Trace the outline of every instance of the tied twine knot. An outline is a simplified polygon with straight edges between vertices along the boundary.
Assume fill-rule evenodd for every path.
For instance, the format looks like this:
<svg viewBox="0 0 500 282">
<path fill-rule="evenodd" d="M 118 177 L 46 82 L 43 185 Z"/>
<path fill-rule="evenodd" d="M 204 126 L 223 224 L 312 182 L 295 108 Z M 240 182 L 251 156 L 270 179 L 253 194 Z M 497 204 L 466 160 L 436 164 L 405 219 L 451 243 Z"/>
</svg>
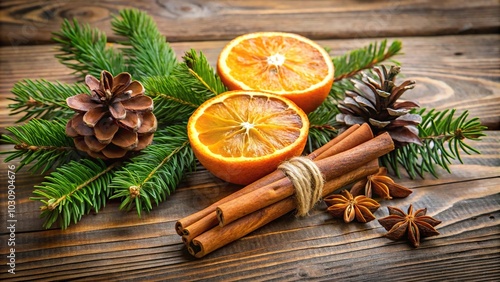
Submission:
<svg viewBox="0 0 500 282">
<path fill-rule="evenodd" d="M 305 216 L 321 198 L 324 184 L 324 180 L 321 172 L 315 162 L 307 157 L 300 156 L 298 157 L 294 157 L 289 160 L 284 162 L 279 165 L 278 169 L 281 169 L 294 185 L 297 209 L 297 216 Z"/>
</svg>

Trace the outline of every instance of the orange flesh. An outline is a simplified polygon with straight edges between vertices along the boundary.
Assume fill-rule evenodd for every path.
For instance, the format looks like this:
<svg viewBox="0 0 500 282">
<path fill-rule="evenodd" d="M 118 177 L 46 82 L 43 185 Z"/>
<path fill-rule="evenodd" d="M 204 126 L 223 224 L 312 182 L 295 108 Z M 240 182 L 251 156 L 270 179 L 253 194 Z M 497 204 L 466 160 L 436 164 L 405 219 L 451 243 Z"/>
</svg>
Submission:
<svg viewBox="0 0 500 282">
<path fill-rule="evenodd" d="M 271 154 L 293 143 L 299 136 L 303 124 L 300 116 L 280 100 L 271 97 L 243 95 L 235 95 L 212 105 L 205 110 L 203 115 L 198 118 L 196 125 L 196 130 L 199 134 L 199 139 L 212 153 L 227 157 L 244 157 L 253 158 Z"/>
<path fill-rule="evenodd" d="M 243 81 L 248 86 L 252 89 L 264 90 L 278 92 L 304 90 L 322 81 L 328 68 L 323 55 L 318 51 L 306 43 L 291 37 L 269 37 L 264 36 L 260 37 L 248 39 L 242 41 L 232 49 L 227 58 L 226 63 L 230 70 L 230 75 L 239 81 Z"/>
</svg>

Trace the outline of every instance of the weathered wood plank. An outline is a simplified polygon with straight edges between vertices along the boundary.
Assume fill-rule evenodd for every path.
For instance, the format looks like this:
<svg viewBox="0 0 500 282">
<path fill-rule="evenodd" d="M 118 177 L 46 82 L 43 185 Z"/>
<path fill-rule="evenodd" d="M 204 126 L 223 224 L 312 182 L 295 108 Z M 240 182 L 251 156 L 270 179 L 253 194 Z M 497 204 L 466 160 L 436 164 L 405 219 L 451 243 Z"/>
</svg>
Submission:
<svg viewBox="0 0 500 282">
<path fill-rule="evenodd" d="M 153 225 L 146 224 L 125 228 L 109 226 L 99 231 L 90 231 L 81 233 L 56 231 L 37 232 L 35 237 L 32 233 L 18 233 L 18 274 L 16 280 L 30 280 L 38 278 L 53 280 L 67 280 L 79 278 L 96 279 L 113 277 L 117 279 L 137 279 L 145 276 L 150 278 L 191 280 L 198 279 L 254 279 L 274 277 L 284 279 L 341 277 L 346 278 L 360 277 L 365 279 L 383 276 L 392 280 L 413 280 L 415 276 L 407 277 L 408 270 L 424 280 L 441 275 L 447 279 L 458 279 L 461 274 L 456 272 L 458 264 L 470 274 L 480 275 L 486 267 L 493 268 L 499 262 L 498 251 L 498 187 L 497 178 L 465 182 L 454 185 L 443 185 L 421 188 L 410 199 L 402 201 L 390 201 L 391 205 L 406 206 L 416 200 L 420 206 L 428 206 L 430 214 L 445 222 L 438 229 L 442 235 L 425 241 L 420 249 L 414 250 L 402 242 L 393 242 L 381 237 L 383 229 L 374 222 L 364 225 L 357 224 L 345 225 L 328 217 L 321 208 L 316 209 L 307 219 L 300 220 L 286 216 L 236 242 L 229 245 L 200 261 L 193 261 L 186 253 L 173 229 L 173 225 L 161 222 Z M 366 269 L 366 272 L 354 273 L 344 266 L 356 264 L 356 269 Z M 423 268 L 421 264 L 435 260 L 433 269 Z M 385 216 L 387 212 L 383 210 L 376 212 L 377 217 Z M 460 253 L 454 251 L 459 245 Z M 34 246 L 37 250 L 28 250 Z M 406 269 L 398 271 L 398 267 Z"/>
<path fill-rule="evenodd" d="M 38 217 L 37 204 L 28 200 L 34 183 L 40 181 L 40 177 L 31 177 L 24 172 L 17 173 L 16 238 L 17 273 L 13 281 L 41 279 L 50 280 L 103 279 L 104 277 L 122 280 L 132 280 L 141 278 L 194 280 L 199 279 L 236 280 L 321 278 L 372 279 L 376 277 L 401 281 L 407 280 L 422 281 L 435 277 L 451 280 L 463 278 L 465 268 L 467 276 L 484 274 L 498 278 L 495 265 L 500 261 L 498 239 L 500 191 L 500 131 L 489 131 L 484 141 L 472 143 L 482 151 L 483 155 L 464 156 L 464 165 L 452 165 L 453 175 L 442 171 L 439 179 L 410 180 L 406 178 L 397 181 L 415 190 L 408 198 L 381 202 L 383 207 L 374 214 L 379 218 L 387 215 L 386 205 L 405 207 L 412 203 L 417 207 L 428 207 L 428 213 L 444 222 L 438 226 L 441 236 L 426 239 L 419 249 L 414 250 L 402 242 L 393 242 L 381 237 L 385 230 L 376 222 L 365 224 L 344 224 L 325 213 L 323 204 L 316 207 L 307 218 L 299 219 L 287 215 L 200 260 L 196 260 L 189 256 L 174 230 L 175 220 L 196 211 L 237 188 L 216 179 L 204 170 L 189 175 L 175 194 L 150 213 L 138 219 L 134 212 L 126 213 L 118 211 L 118 202 L 112 202 L 99 214 L 85 216 L 82 221 L 66 230 L 41 230 L 41 221 Z M 354 264 L 365 271 L 352 273 L 351 269 Z M 6 201 L 1 201 L 0 210 L 6 210 Z M 4 241 L 8 235 L 2 230 L 0 237 Z M 0 181 L 6 183 L 6 176 L 1 174 Z M 7 198 L 2 190 L 0 198 Z M 0 219 L 5 222 L 4 213 Z M 8 277 L 3 272 L 0 277 Z M 410 272 L 415 275 L 406 276 Z"/>
<path fill-rule="evenodd" d="M 37 203 L 29 200 L 34 185 L 42 181 L 42 176 L 32 176 L 24 170 L 16 174 L 16 275 L 6 274 L 6 265 L 2 263 L 0 280 L 18 281 L 47 280 L 209 280 L 299 280 L 308 279 L 416 281 L 443 280 L 500 280 L 500 220 L 500 131 L 490 131 L 483 141 L 473 143 L 483 154 L 463 157 L 465 164 L 451 165 L 452 175 L 441 170 L 439 179 L 432 178 L 413 180 L 404 177 L 397 181 L 414 189 L 414 193 L 405 199 L 382 202 L 383 208 L 376 212 L 377 218 L 387 215 L 386 205 L 406 207 L 412 202 L 417 207 L 428 207 L 429 214 L 444 222 L 437 227 L 441 235 L 426 239 L 420 248 L 414 250 L 403 242 L 394 242 L 381 237 L 385 230 L 376 222 L 346 225 L 329 217 L 323 204 L 316 207 L 306 219 L 298 219 L 287 215 L 200 260 L 192 259 L 173 230 L 175 221 L 234 191 L 238 187 L 222 182 L 203 169 L 189 175 L 181 184 L 177 192 L 150 213 L 138 219 L 134 212 L 118 212 L 118 201 L 112 201 L 99 213 L 85 216 L 82 221 L 66 230 L 42 230 Z M 406 78 L 417 80 L 417 88 L 411 92 L 425 107 L 468 109 L 492 129 L 500 129 L 500 36 L 496 34 L 478 35 L 419 37 L 403 37 L 405 55 L 399 56 Z M 327 8 L 333 2 L 301 1 L 300 12 L 296 1 L 208 2 L 197 5 L 202 8 L 215 3 L 236 6 L 229 14 L 208 15 L 203 8 L 199 18 L 239 19 L 234 28 L 210 33 L 211 38 L 226 38 L 241 31 L 241 24 L 252 17 L 269 27 L 271 16 L 281 25 L 274 9 L 281 8 L 287 20 L 317 18 L 316 22 L 303 22 L 304 32 L 315 38 L 336 36 L 321 30 L 339 31 L 340 37 L 369 36 L 386 36 L 378 33 L 347 35 L 339 21 L 348 14 L 373 19 L 377 16 L 386 24 L 380 30 L 401 36 L 406 28 L 410 34 L 479 32 L 490 31 L 498 26 L 499 18 L 491 19 L 498 2 L 478 1 L 467 3 L 416 1 L 401 1 L 397 3 L 398 11 L 405 13 L 407 24 L 394 19 L 399 26 L 387 28 L 390 15 L 382 16 L 391 8 L 387 4 L 362 1 L 354 8 Z M 54 45 L 0 47 L 0 131 L 14 123 L 16 117 L 8 117 L 7 102 L 12 84 L 23 78 L 44 78 L 66 82 L 74 82 L 71 72 L 54 59 Z M 75 1 L 58 7 L 48 6 L 46 15 L 68 16 L 77 12 L 85 21 L 91 16 L 91 22 L 109 29 L 109 8 L 115 11 L 122 6 L 103 1 L 100 5 L 72 6 Z M 13 21 L 16 13 L 24 15 L 23 19 L 13 23 L 22 38 L 31 34 L 24 20 L 31 18 L 40 22 L 37 2 L 17 1 L 2 1 L 0 15 L 13 14 L 7 21 Z M 172 44 L 178 55 L 191 48 L 202 50 L 213 65 L 220 50 L 227 40 L 206 42 L 179 42 Z M 166 23 L 187 28 L 199 20 L 186 17 L 185 8 L 196 1 L 170 1 L 179 11 L 177 15 L 163 22 L 162 31 L 166 30 Z M 320 40 L 321 45 L 333 48 L 332 54 L 337 55 L 377 39 L 330 40 Z M 58 27 L 50 20 L 40 39 L 28 39 L 28 44 L 36 43 Z M 214 28 L 206 22 L 192 31 L 176 29 L 185 32 L 188 41 L 203 28 Z M 3 188 L 0 192 L 0 210 L 7 211 L 7 192 Z M 155 8 L 156 3 L 141 1 L 132 5 L 151 5 L 155 17 L 165 11 Z M 429 13 L 431 21 L 418 24 L 415 19 Z M 329 15 L 336 28 L 324 25 L 323 15 Z M 0 232 L 0 242 L 5 243 L 9 233 L 4 228 Z M 5 155 L 0 155 L 1 171 L 6 172 Z M 319 10 L 307 9 L 308 2 L 315 3 Z M 0 222 L 6 222 L 6 212 L 0 212 Z M 6 173 L 1 173 L 0 182 L 7 183 Z M 446 22 L 456 16 L 449 30 Z M 8 251 L 3 244 L 1 248 L 3 258 Z M 12 147 L 0 144 L 1 152 Z M 430 23 L 436 26 L 418 30 Z M 263 28 L 255 21 L 253 27 Z"/>
<path fill-rule="evenodd" d="M 417 81 L 416 89 L 411 91 L 412 99 L 418 100 L 423 107 L 434 107 L 441 110 L 448 108 L 457 108 L 458 112 L 468 109 L 471 115 L 480 117 L 483 123 L 493 129 L 500 129 L 500 67 L 500 35 L 468 35 L 462 36 L 421 37 L 403 39 L 403 54 L 396 58 L 402 65 L 406 77 Z M 11 102 L 6 98 L 11 97 L 10 90 L 15 83 L 25 78 L 37 79 L 42 78 L 53 81 L 72 82 L 76 79 L 71 75 L 71 71 L 57 62 L 53 45 L 41 46 L 0 47 L 0 106 Z M 192 48 L 203 51 L 212 65 L 215 65 L 218 54 L 227 41 L 213 41 L 215 42 L 173 43 L 172 46 L 180 58 L 185 51 Z M 350 40 L 332 40 L 318 41 L 324 46 L 332 48 L 331 54 L 335 56 L 366 45 L 379 39 L 352 39 Z M 0 122 L 0 128 L 12 125 L 19 117 L 8 115 L 8 109 L 4 105 L 0 109 L 0 115 L 5 117 Z"/>
<path fill-rule="evenodd" d="M 112 14 L 117 14 L 120 9 L 133 7 L 146 11 L 152 15 L 161 30 L 170 41 L 183 41 L 228 39 L 244 33 L 259 31 L 287 31 L 299 33 L 315 39 L 383 37 L 391 37 L 496 32 L 500 26 L 500 6 L 497 0 L 465 1 L 455 1 L 451 0 L 439 1 L 426 0 L 414 1 L 405 0 L 397 1 L 323 1 L 319 0 L 309 1 L 288 0 L 230 1 L 219 0 L 205 1 L 187 0 L 131 1 L 87 1 L 79 0 L 73 1 L 61 0 L 46 2 L 19 0 L 3 0 L 1 4 L 0 16 L 2 27 L 0 38 L 0 44 L 13 46 L 50 42 L 52 32 L 59 29 L 61 23 L 64 18 L 75 18 L 99 28 L 109 34 L 112 41 L 117 39 L 111 32 L 110 21 Z"/>
</svg>

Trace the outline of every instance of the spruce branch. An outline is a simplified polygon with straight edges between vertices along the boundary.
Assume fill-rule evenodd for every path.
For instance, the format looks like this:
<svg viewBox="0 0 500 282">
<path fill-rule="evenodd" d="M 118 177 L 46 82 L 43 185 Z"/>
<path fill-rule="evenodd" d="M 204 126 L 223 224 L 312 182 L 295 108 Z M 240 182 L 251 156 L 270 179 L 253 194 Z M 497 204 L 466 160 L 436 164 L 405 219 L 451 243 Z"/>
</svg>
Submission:
<svg viewBox="0 0 500 282">
<path fill-rule="evenodd" d="M 4 160 L 7 162 L 20 157 L 20 164 L 17 169 L 19 170 L 26 165 L 33 163 L 33 165 L 29 170 L 33 173 L 38 172 L 43 174 L 53 167 L 56 167 L 75 159 L 79 159 L 79 154 L 75 147 L 72 139 L 66 136 L 65 131 L 65 127 L 66 121 L 52 121 L 33 119 L 26 124 L 17 126 L 7 127 L 6 130 L 10 132 L 10 135 L 6 134 L 2 135 L 1 142 L 15 145 L 13 151 L 6 151 L 0 153 L 10 155 Z"/>
<path fill-rule="evenodd" d="M 365 47 L 354 50 L 344 55 L 332 58 L 335 68 L 334 82 L 339 81 L 345 78 L 351 77 L 366 69 L 370 69 L 374 66 L 390 59 L 401 51 L 402 47 L 402 42 L 397 40 L 392 42 L 388 48 L 387 45 L 387 40 L 383 40 L 379 45 L 377 42 L 371 43 Z M 393 63 L 398 64 L 394 60 Z"/>
<path fill-rule="evenodd" d="M 56 57 L 61 63 L 74 70 L 74 73 L 78 75 L 83 82 L 85 75 L 90 74 L 98 78 L 102 70 L 106 70 L 114 74 L 116 74 L 127 71 L 125 63 L 122 54 L 111 46 L 108 46 L 106 34 L 97 29 L 93 29 L 87 24 L 81 26 L 75 18 L 72 23 L 65 19 L 62 24 L 60 31 L 55 33 L 53 39 L 59 46 L 59 53 Z"/>
<path fill-rule="evenodd" d="M 118 163 L 107 165 L 102 161 L 97 159 L 92 160 L 88 159 L 83 159 L 77 162 L 73 161 L 60 167 L 45 178 L 47 180 L 36 186 L 31 199 L 44 203 L 41 207 L 41 217 L 45 218 L 44 227 L 48 229 L 57 221 L 62 229 L 66 229 L 72 222 L 76 224 L 83 216 L 93 210 L 97 212 L 104 207 L 110 194 L 109 184 L 112 178 L 113 170 Z"/>
<path fill-rule="evenodd" d="M 208 61 L 204 55 L 201 51 L 198 54 L 196 50 L 191 49 L 190 51 L 186 52 L 183 58 L 184 62 L 188 69 L 189 74 L 192 76 L 191 78 L 182 76 L 187 81 L 191 81 L 192 83 L 191 88 L 201 96 L 207 99 L 218 94 L 225 92 L 228 90 L 214 70 L 211 66 Z M 177 72 L 177 75 L 186 74 L 185 72 Z"/>
<path fill-rule="evenodd" d="M 143 150 L 142 154 L 131 159 L 121 170 L 117 172 L 110 186 L 114 191 L 114 195 L 110 198 L 121 198 L 122 202 L 119 209 L 129 210 L 135 207 L 139 216 L 141 215 L 141 211 L 151 211 L 153 207 L 153 202 L 156 206 L 175 190 L 185 173 L 194 167 L 195 162 L 195 158 L 188 141 L 185 125 L 176 125 L 168 128 L 166 132 L 161 133 L 155 139 L 156 144 L 151 145 Z"/>
<path fill-rule="evenodd" d="M 15 102 L 8 105 L 11 110 L 11 115 L 24 114 L 17 122 L 22 122 L 34 118 L 50 120 L 57 118 L 60 119 L 68 119 L 75 113 L 69 109 L 66 103 L 66 98 L 82 93 L 88 92 L 88 88 L 83 84 L 78 83 L 70 85 L 58 82 L 50 82 L 46 80 L 32 80 L 26 79 L 15 84 L 11 91 L 16 96 L 9 99 Z"/>
<path fill-rule="evenodd" d="M 469 154 L 475 153 L 479 154 L 480 152 L 465 142 L 467 140 L 478 140 L 485 135 L 483 132 L 487 127 L 482 126 L 478 118 L 468 119 L 469 111 L 465 111 L 457 117 L 455 117 L 455 109 L 450 110 L 438 111 L 432 109 L 426 112 L 426 109 L 419 109 L 412 112 L 422 116 L 422 121 L 419 127 L 419 137 L 421 138 L 423 145 L 411 144 L 395 150 L 381 158 L 382 164 L 392 169 L 399 178 L 400 175 L 399 164 L 405 169 L 411 178 L 416 178 L 417 175 L 424 178 L 426 172 L 431 173 L 434 177 L 438 177 L 436 166 L 439 166 L 450 173 L 449 165 L 455 160 L 462 162 L 460 154 L 462 152 Z"/>
<path fill-rule="evenodd" d="M 176 63 L 176 57 L 175 53 L 166 40 L 164 36 L 160 33 L 154 20 L 147 13 L 134 9 L 125 9 L 120 11 L 119 16 L 114 17 L 111 24 L 114 32 L 127 38 L 119 43 L 131 47 L 122 49 L 123 53 L 127 56 L 126 62 L 134 78 L 140 80 L 152 76 L 162 76 L 170 74 Z"/>
<path fill-rule="evenodd" d="M 155 106 L 154 113 L 159 121 L 169 124 L 186 121 L 196 108 L 200 105 L 207 99 L 207 88 L 200 87 L 199 81 L 192 78 L 185 64 L 178 64 L 172 74 L 168 76 L 162 76 L 150 77 L 142 81 L 146 90 L 146 94 L 154 99 Z M 181 75 L 182 72 L 188 76 Z"/>
<path fill-rule="evenodd" d="M 183 121 L 187 120 L 194 110 L 205 101 L 216 95 L 228 90 L 208 62 L 205 56 L 200 51 L 199 55 L 195 50 L 189 50 L 183 58 L 184 62 L 175 66 L 170 76 L 161 76 L 148 78 L 145 82 L 146 94 L 155 98 L 156 107 L 157 111 L 155 113 L 159 119 L 165 120 L 171 123 L 174 121 Z"/>
</svg>

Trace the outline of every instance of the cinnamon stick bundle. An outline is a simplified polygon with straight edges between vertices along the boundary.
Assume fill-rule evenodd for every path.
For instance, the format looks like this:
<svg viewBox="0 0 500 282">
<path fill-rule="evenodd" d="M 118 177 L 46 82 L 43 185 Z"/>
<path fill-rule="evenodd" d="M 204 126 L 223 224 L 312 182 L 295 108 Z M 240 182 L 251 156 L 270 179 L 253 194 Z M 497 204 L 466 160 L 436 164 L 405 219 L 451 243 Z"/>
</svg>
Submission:
<svg viewBox="0 0 500 282">
<path fill-rule="evenodd" d="M 360 145 L 348 150 L 315 162 L 323 175 L 326 182 L 343 175 L 387 153 L 394 149 L 391 136 L 385 133 Z M 286 177 L 278 181 L 255 190 L 247 194 L 243 197 L 239 197 L 220 205 L 215 209 L 221 226 L 222 226 L 246 215 L 284 199 L 294 194 L 294 188 L 290 179 Z"/>
<path fill-rule="evenodd" d="M 293 184 L 280 169 L 276 171 L 200 211 L 180 220 L 176 224 L 176 230 L 187 246 L 190 253 L 196 257 L 201 257 L 249 233 L 275 219 L 295 209 L 296 205 Z M 374 138 L 369 126 L 365 124 L 361 126 L 354 126 L 308 156 L 318 167 L 326 182 L 323 188 L 323 197 L 352 182 L 368 175 L 375 173 L 378 169 L 378 163 L 377 158 L 391 151 L 394 147 L 392 140 L 387 133 Z"/>
<path fill-rule="evenodd" d="M 295 208 L 295 201 L 294 197 L 288 197 L 283 200 L 240 218 L 222 227 L 217 226 L 205 232 L 191 240 L 184 240 L 191 255 L 200 258 L 211 252 L 232 242 L 250 233 L 272 221 L 294 210 Z M 363 177 L 375 173 L 379 168 L 377 159 L 368 163 L 357 169 L 328 182 L 325 184 L 323 196 L 324 197 L 336 190 Z"/>
<path fill-rule="evenodd" d="M 215 211 L 218 206 L 226 202 L 244 195 L 254 190 L 279 180 L 286 177 L 281 170 L 276 170 L 268 175 L 252 183 L 222 199 L 214 203 L 206 208 L 177 221 L 175 226 L 177 233 L 181 236 L 188 235 L 195 236 L 201 234 L 200 231 L 204 231 L 218 224 Z M 350 127 L 345 131 L 320 148 L 307 156 L 313 160 L 319 160 L 336 153 L 348 150 L 373 138 L 373 135 L 370 128 L 366 123 L 362 125 L 354 125 Z"/>
</svg>

